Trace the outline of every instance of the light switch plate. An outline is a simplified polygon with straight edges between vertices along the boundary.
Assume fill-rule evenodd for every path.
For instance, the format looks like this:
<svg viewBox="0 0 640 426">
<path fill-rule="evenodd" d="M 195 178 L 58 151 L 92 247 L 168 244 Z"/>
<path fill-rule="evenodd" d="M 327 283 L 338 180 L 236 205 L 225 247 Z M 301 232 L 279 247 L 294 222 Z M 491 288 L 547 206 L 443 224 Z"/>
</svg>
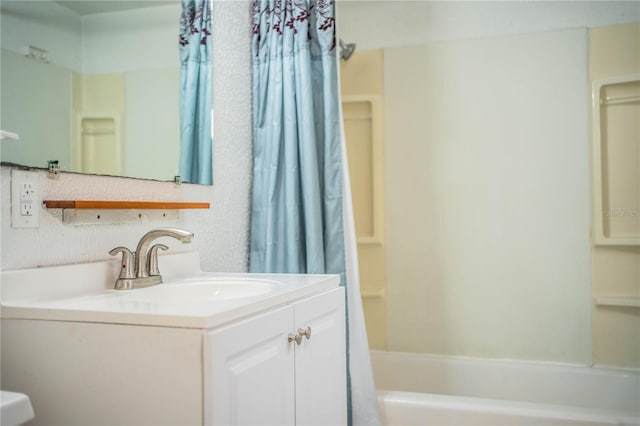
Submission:
<svg viewBox="0 0 640 426">
<path fill-rule="evenodd" d="M 40 201 L 40 197 L 38 185 L 38 173 L 19 170 L 12 170 L 11 175 L 11 213 L 12 219 L 11 223 L 13 228 L 37 228 L 39 223 Z"/>
</svg>

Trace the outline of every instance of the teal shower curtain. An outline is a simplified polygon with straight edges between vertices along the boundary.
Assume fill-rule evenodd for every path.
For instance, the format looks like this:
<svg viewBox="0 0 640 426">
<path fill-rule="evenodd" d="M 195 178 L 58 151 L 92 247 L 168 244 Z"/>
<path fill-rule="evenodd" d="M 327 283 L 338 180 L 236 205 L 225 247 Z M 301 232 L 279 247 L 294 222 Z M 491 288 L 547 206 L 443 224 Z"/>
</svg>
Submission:
<svg viewBox="0 0 640 426">
<path fill-rule="evenodd" d="M 357 277 L 353 275 L 354 265 L 345 263 L 347 259 L 354 261 L 357 276 L 357 255 L 346 241 L 356 244 L 349 196 L 342 176 L 346 166 L 340 111 L 338 68 L 336 51 L 335 0 L 253 0 L 253 111 L 254 157 L 250 257 L 250 272 L 340 274 L 346 287 L 348 331 L 347 336 L 349 425 L 379 425 L 378 413 Z M 349 237 L 345 240 L 345 228 Z"/>
<path fill-rule="evenodd" d="M 182 0 L 182 13 L 180 23 L 180 39 L 179 37 L 181 68 L 180 116 L 180 150 L 179 173 L 183 182 L 212 185 L 213 181 L 212 172 L 212 136 L 211 132 L 212 108 L 212 69 L 211 52 L 212 48 L 211 31 L 211 5 L 210 0 Z"/>
<path fill-rule="evenodd" d="M 339 110 L 337 80 L 334 2 L 309 0 L 305 1 L 255 0 L 253 4 L 253 62 L 254 162 L 250 270 L 257 272 L 321 273 L 345 273 L 344 240 L 342 224 L 342 189 Z"/>
</svg>

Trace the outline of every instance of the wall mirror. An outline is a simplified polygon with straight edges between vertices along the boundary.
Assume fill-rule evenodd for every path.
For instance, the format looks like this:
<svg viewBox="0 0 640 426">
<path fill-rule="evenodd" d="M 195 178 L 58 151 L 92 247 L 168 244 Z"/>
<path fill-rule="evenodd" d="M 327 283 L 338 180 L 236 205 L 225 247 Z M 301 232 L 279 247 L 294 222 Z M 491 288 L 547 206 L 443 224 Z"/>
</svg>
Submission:
<svg viewBox="0 0 640 426">
<path fill-rule="evenodd" d="M 179 45 L 181 0 L 140 1 L 20 1 L 2 0 L 1 8 L 2 49 L 1 53 L 2 99 L 0 123 L 3 129 L 19 134 L 19 141 L 2 141 L 2 162 L 46 169 L 49 161 L 57 161 L 62 171 L 171 181 L 179 174 L 180 140 L 179 120 L 180 84 L 180 66 Z"/>
</svg>

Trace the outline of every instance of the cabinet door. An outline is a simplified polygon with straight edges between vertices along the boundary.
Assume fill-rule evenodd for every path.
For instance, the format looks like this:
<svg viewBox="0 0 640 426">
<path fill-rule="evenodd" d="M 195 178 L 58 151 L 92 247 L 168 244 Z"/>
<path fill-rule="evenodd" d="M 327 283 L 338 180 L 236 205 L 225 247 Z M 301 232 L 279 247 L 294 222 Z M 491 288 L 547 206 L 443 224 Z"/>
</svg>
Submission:
<svg viewBox="0 0 640 426">
<path fill-rule="evenodd" d="M 296 345 L 295 360 L 296 388 L 296 425 L 347 425 L 346 374 L 345 305 L 343 288 L 338 288 L 295 304 L 295 329 L 311 327 L 310 339 L 303 338 L 300 345 Z"/>
<path fill-rule="evenodd" d="M 291 425 L 295 424 L 294 389 L 294 344 L 287 341 L 288 333 L 292 331 L 293 306 L 286 306 L 235 324 L 231 326 L 207 333 L 204 346 L 205 394 L 205 425 Z"/>
</svg>

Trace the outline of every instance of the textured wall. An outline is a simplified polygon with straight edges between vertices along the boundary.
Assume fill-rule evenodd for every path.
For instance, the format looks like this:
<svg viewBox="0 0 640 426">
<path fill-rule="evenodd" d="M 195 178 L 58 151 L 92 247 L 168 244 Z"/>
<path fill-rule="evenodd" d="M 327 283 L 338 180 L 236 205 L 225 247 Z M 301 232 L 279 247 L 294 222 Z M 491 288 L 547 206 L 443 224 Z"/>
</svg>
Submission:
<svg viewBox="0 0 640 426">
<path fill-rule="evenodd" d="M 221 271 L 245 271 L 248 263 L 248 240 L 252 154 L 251 111 L 250 3 L 246 1 L 216 1 L 214 5 L 214 106 L 215 110 L 214 173 L 214 187 L 187 185 L 177 188 L 172 183 L 94 176 L 63 174 L 56 180 L 49 180 L 45 172 L 39 172 L 40 192 L 41 199 L 111 199 L 134 200 L 209 201 L 212 209 L 183 211 L 177 221 L 139 224 L 74 226 L 63 224 L 55 212 L 41 211 L 39 229 L 13 229 L 10 225 L 10 168 L 2 166 L 1 177 L 1 249 L 2 271 L 37 266 L 89 261 L 108 258 L 107 251 L 118 245 L 134 246 L 141 235 L 156 226 L 176 226 L 196 232 L 193 245 L 183 246 L 167 241 L 173 250 L 200 250 L 203 269 Z"/>
</svg>

